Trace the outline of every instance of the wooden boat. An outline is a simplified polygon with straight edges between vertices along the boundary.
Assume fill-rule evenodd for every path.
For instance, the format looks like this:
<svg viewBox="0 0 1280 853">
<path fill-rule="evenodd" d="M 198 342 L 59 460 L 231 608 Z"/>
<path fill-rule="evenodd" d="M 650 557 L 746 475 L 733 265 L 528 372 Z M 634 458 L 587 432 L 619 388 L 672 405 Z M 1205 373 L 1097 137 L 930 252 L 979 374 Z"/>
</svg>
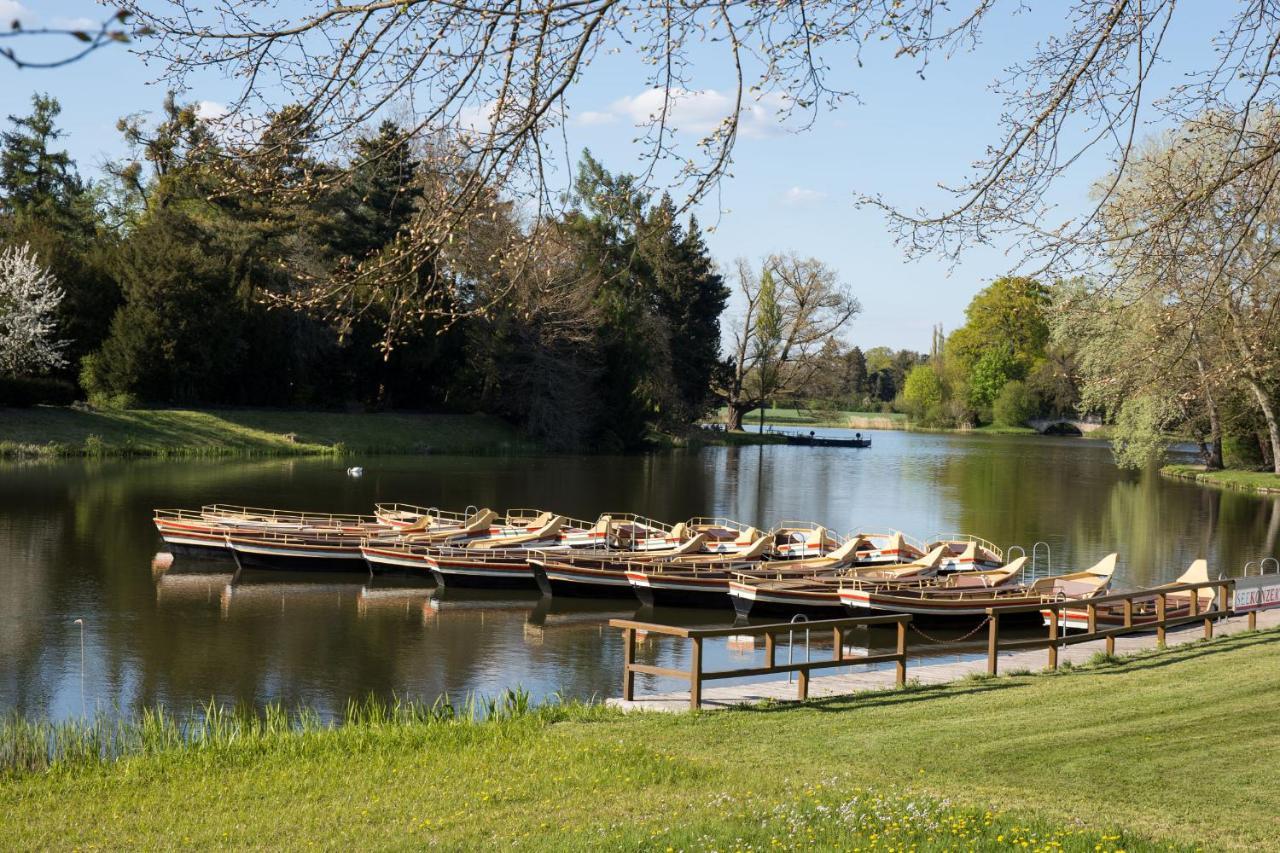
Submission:
<svg viewBox="0 0 1280 853">
<path fill-rule="evenodd" d="M 1116 566 L 1117 554 L 1111 554 L 1087 570 L 1041 578 L 1029 584 L 1013 583 L 1018 571 L 1000 575 L 1006 570 L 986 570 L 952 574 L 936 583 L 866 584 L 855 578 L 842 579 L 837 596 L 847 610 L 861 615 L 869 611 L 909 613 L 919 617 L 946 618 L 985 616 L 988 608 L 1016 608 L 1040 604 L 1047 600 L 1082 599 L 1103 595 L 1109 587 Z M 1020 557 L 1007 568 L 1020 571 L 1026 560 Z"/>
<path fill-rule="evenodd" d="M 165 543 L 175 552 L 198 551 L 229 551 L 226 539 L 228 532 L 242 538 L 260 534 L 329 535 L 351 536 L 355 538 L 389 536 L 457 528 L 466 521 L 462 514 L 437 511 L 434 515 L 419 517 L 413 524 L 393 527 L 376 515 L 314 513 L 305 511 L 278 510 L 210 503 L 197 510 L 173 509 L 156 509 L 153 514 L 153 522 Z"/>
<path fill-rule="evenodd" d="M 701 534 L 705 537 L 704 552 L 711 554 L 730 554 L 739 552 L 753 547 L 764 534 L 755 527 L 730 519 L 719 517 L 693 517 L 683 523 L 683 531 L 688 538 Z"/>
<path fill-rule="evenodd" d="M 791 521 L 783 521 L 780 525 L 772 529 L 770 533 L 774 540 L 772 555 L 780 559 L 795 559 L 807 557 L 819 557 L 841 546 L 842 540 L 821 525 L 813 522 Z"/>
<path fill-rule="evenodd" d="M 625 575 L 642 604 L 650 606 L 697 607 L 730 607 L 729 584 L 733 577 L 763 568 L 779 574 L 794 573 L 807 577 L 818 571 L 856 563 L 861 541 L 853 538 L 822 557 L 801 560 L 766 562 L 772 554 L 771 536 L 761 536 L 752 547 L 737 553 L 712 556 L 697 554 L 644 562 L 636 561 L 627 565 Z"/>
<path fill-rule="evenodd" d="M 695 548 L 686 543 L 676 550 L 650 555 L 638 552 L 626 554 L 599 554 L 581 553 L 554 555 L 551 560 L 531 559 L 530 563 L 540 587 L 545 594 L 587 597 L 631 597 L 633 587 L 627 572 L 633 571 L 638 563 L 658 560 L 683 562 L 687 566 L 691 562 L 706 566 L 732 564 L 745 568 L 770 558 L 811 554 L 817 557 L 843 544 L 821 525 L 804 522 L 785 522 L 778 527 L 760 536 L 741 551 L 716 555 L 704 553 L 705 539 Z"/>
<path fill-rule="evenodd" d="M 965 571 L 988 568 L 999 568 L 1005 565 L 1004 553 L 1001 549 L 984 539 L 970 534 L 958 533 L 937 534 L 926 548 L 929 550 L 942 545 L 948 550 L 941 567 L 941 571 Z"/>
<path fill-rule="evenodd" d="M 786 445 L 792 445 L 822 447 L 836 447 L 867 448 L 871 447 L 871 438 L 863 438 L 859 437 L 851 438 L 820 437 L 811 433 L 807 435 L 803 434 L 783 433 Z"/>
<path fill-rule="evenodd" d="M 1158 620 L 1156 593 L 1160 592 L 1162 588 L 1210 581 L 1207 560 L 1199 559 L 1192 562 L 1188 569 L 1173 582 L 1150 588 L 1151 597 L 1133 598 L 1131 624 L 1137 625 L 1153 623 Z M 1193 592 L 1197 602 L 1197 612 L 1212 610 L 1217 595 L 1213 588 L 1203 588 L 1194 591 L 1186 590 L 1168 593 L 1166 597 L 1165 616 L 1171 618 L 1189 615 Z M 1107 627 L 1125 625 L 1124 602 L 1100 603 L 1095 609 L 1097 626 Z M 1089 630 L 1089 615 L 1087 606 L 1065 608 L 1057 612 L 1060 629 Z M 1044 623 L 1047 627 L 1053 619 L 1053 610 L 1041 610 Z"/>
<path fill-rule="evenodd" d="M 260 532 L 280 532 L 299 533 L 311 530 L 368 535 L 368 531 L 385 532 L 390 530 L 372 516 L 300 512 L 211 504 L 197 510 L 179 509 L 157 509 L 153 511 L 153 522 L 162 539 L 172 552 L 227 551 L 226 534 L 231 531 L 249 535 Z"/>
<path fill-rule="evenodd" d="M 858 562 L 863 565 L 883 563 L 892 564 L 909 562 L 923 558 L 931 549 L 923 543 L 913 539 L 900 531 L 891 531 L 886 533 L 868 532 L 858 532 L 852 537 L 860 540 Z"/>
<path fill-rule="evenodd" d="M 603 598 L 632 597 L 631 585 L 627 578 L 627 569 L 640 561 L 659 561 L 681 558 L 692 555 L 706 559 L 701 552 L 706 543 L 705 534 L 698 534 L 669 551 L 660 553 L 652 551 L 588 551 L 580 549 L 567 549 L 556 551 L 540 551 L 529 554 L 527 561 L 536 583 L 545 595 Z M 724 559 L 731 559 L 733 555 L 724 555 Z"/>
<path fill-rule="evenodd" d="M 576 549 L 584 549 L 596 554 L 601 549 L 632 548 L 623 553 L 638 557 L 658 553 L 677 553 L 678 547 L 700 547 L 703 539 L 700 534 L 690 545 L 682 530 L 633 514 L 603 514 L 594 524 L 548 513 L 539 514 L 524 528 L 515 527 L 513 518 L 528 517 L 527 513 L 509 518 L 501 531 L 484 534 L 474 531 L 454 536 L 402 537 L 397 541 L 367 542 L 362 550 L 373 572 L 378 573 L 392 567 L 412 573 L 429 573 L 438 585 L 473 588 L 536 588 L 537 581 L 528 561 L 530 553 Z"/>
<path fill-rule="evenodd" d="M 728 582 L 728 593 L 735 610 L 740 616 L 763 615 L 789 616 L 799 613 L 839 614 L 843 607 L 839 598 L 839 584 L 842 578 L 860 578 L 866 581 L 893 581 L 931 577 L 938 573 L 945 549 L 940 546 L 919 560 L 897 564 L 856 565 L 856 548 L 842 560 L 833 560 L 831 554 L 827 558 L 771 563 L 746 572 L 737 572 Z"/>
<path fill-rule="evenodd" d="M 306 571 L 336 571 L 365 572 L 366 568 L 361 550 L 362 537 L 351 533 L 316 531 L 283 532 L 275 531 L 233 531 L 224 532 L 224 543 L 232 553 L 238 565 L 272 569 L 292 569 Z"/>
</svg>

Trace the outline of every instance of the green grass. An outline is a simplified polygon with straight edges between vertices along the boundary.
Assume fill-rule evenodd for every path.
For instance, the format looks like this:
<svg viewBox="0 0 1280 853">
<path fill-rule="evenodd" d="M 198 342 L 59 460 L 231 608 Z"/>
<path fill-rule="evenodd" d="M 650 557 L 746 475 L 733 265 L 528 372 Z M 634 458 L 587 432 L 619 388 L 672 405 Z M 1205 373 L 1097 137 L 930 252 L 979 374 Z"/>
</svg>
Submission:
<svg viewBox="0 0 1280 853">
<path fill-rule="evenodd" d="M 1266 493 L 1280 493 L 1280 475 L 1264 471 L 1225 470 L 1207 471 L 1203 465 L 1166 465 L 1161 470 L 1161 474 L 1171 477 L 1196 481 L 1200 483 L 1247 491 Z"/>
<path fill-rule="evenodd" d="M 231 409 L 219 410 L 148 409 L 93 411 L 70 408 L 40 407 L 25 409 L 0 409 L 0 457 L 291 455 L 448 452 L 457 453 L 499 453 L 530 449 L 513 428 L 494 418 L 482 415 L 358 414 L 280 410 Z"/>
<path fill-rule="evenodd" d="M 898 413 L 864 412 L 819 409 L 765 408 L 765 425 L 788 426 L 805 426 L 847 428 L 875 428 L 886 429 L 905 428 L 907 421 L 906 415 Z M 760 410 L 752 410 L 744 419 L 744 423 L 754 427 L 759 424 Z M 714 421 L 721 424 L 724 420 L 725 410 L 720 408 L 715 414 Z"/>
<path fill-rule="evenodd" d="M 1025 426 L 1011 426 L 995 424 L 994 423 L 977 427 L 971 431 L 978 433 L 1000 435 L 1033 435 L 1038 434 L 1034 428 Z"/>
<path fill-rule="evenodd" d="M 1280 631 L 1240 635 L 1062 674 L 1005 677 L 814 702 L 692 714 L 622 714 L 597 707 L 533 708 L 517 696 L 486 710 L 495 718 L 481 723 L 451 709 L 360 710 L 338 729 L 271 711 L 264 720 L 215 714 L 214 724 L 185 729 L 150 718 L 134 726 L 118 759 L 101 761 L 69 734 L 67 758 L 44 769 L 20 723 L 0 725 L 0 766 L 7 751 L 25 755 L 27 764 L 0 774 L 0 830 L 8 846 L 21 848 L 227 846 L 374 848 L 438 845 L 450 848 L 617 849 L 949 849 L 995 848 L 1092 850 L 1267 848 L 1280 832 L 1280 791 L 1270 771 L 1280 758 L 1272 723 L 1280 706 Z"/>
</svg>

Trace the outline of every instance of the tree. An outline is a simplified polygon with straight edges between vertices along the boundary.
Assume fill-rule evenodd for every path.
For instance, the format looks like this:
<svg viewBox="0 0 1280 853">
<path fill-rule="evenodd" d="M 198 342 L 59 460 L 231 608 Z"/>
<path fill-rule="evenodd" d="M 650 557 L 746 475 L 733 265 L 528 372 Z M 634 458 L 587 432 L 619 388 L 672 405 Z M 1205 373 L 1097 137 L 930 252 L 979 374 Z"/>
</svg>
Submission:
<svg viewBox="0 0 1280 853">
<path fill-rule="evenodd" d="M 12 215 L 18 213 L 51 215 L 70 206 L 83 190 L 68 153 L 51 149 L 63 133 L 57 129 L 56 119 L 61 111 L 60 103 L 46 94 L 32 95 L 33 112 L 28 116 L 8 116 L 12 129 L 0 135 L 0 209 Z"/>
<path fill-rule="evenodd" d="M 124 244 L 120 252 L 118 272 L 127 300 L 111 321 L 111 331 L 98 353 L 85 361 L 84 385 L 92 395 L 131 394 L 149 402 L 202 402 L 226 400 L 237 382 L 238 368 L 242 365 L 241 326 L 243 319 L 233 294 L 234 268 L 231 260 L 192 219 L 172 207 L 146 221 Z"/>
<path fill-rule="evenodd" d="M 862 350 L 854 345 L 845 356 L 846 366 L 845 393 L 850 396 L 855 396 L 865 393 L 868 373 L 867 362 Z"/>
<path fill-rule="evenodd" d="M 676 208 L 670 196 L 665 194 L 650 210 L 640 231 L 639 250 L 651 276 L 657 310 L 667 326 L 671 373 L 676 393 L 668 419 L 674 426 L 690 423 L 705 414 L 711 398 L 711 384 L 721 360 L 721 339 L 720 319 L 730 294 L 711 258 L 696 220 L 691 216 L 687 230 L 678 223 Z"/>
<path fill-rule="evenodd" d="M 774 397 L 802 391 L 823 362 L 818 357 L 826 342 L 860 311 L 860 305 L 832 268 L 814 258 L 802 259 L 793 253 L 769 256 L 758 273 L 746 259 L 737 262 L 737 283 L 745 304 L 743 312 L 733 324 L 733 347 L 722 379 L 715 392 L 727 408 L 726 424 L 732 429 L 741 429 L 744 415 Z"/>
<path fill-rule="evenodd" d="M 65 361 L 62 351 L 65 344 L 56 337 L 55 315 L 64 295 L 50 272 L 39 264 L 30 249 L 25 246 L 11 247 L 0 253 L 0 375 L 12 376 L 42 373 L 61 366 Z"/>
<path fill-rule="evenodd" d="M 97 191 L 82 181 L 68 153 L 56 144 L 63 134 L 56 124 L 61 108 L 55 99 L 38 94 L 33 97 L 31 115 L 9 117 L 11 128 L 0 136 L 0 241 L 15 245 L 27 245 L 41 264 L 48 267 L 66 294 L 59 307 L 57 322 L 67 339 L 65 365 L 73 367 L 79 359 L 97 346 L 106 334 L 110 318 L 119 301 L 119 288 L 107 270 L 113 237 L 98 227 Z"/>
<path fill-rule="evenodd" d="M 931 415 L 941 411 L 943 399 L 943 386 L 935 370 L 929 365 L 916 365 L 907 375 L 902 392 L 903 405 L 912 417 L 920 421 L 932 420 Z"/>
<path fill-rule="evenodd" d="M 1280 180 L 1280 162 L 1252 163 L 1256 151 L 1280 137 L 1280 110 L 1262 108 L 1238 125 L 1233 114 L 1208 113 L 1144 145 L 1122 175 L 1107 179 L 1116 185 L 1103 214 L 1105 225 L 1116 237 L 1112 254 L 1118 285 L 1109 287 L 1113 300 L 1096 285 L 1087 290 L 1085 306 L 1148 304 L 1148 311 L 1182 347 L 1168 359 L 1143 359 L 1155 369 L 1149 371 L 1146 394 L 1162 402 L 1162 418 L 1170 409 L 1185 410 L 1192 400 L 1207 413 L 1213 443 L 1220 445 L 1219 396 L 1232 386 L 1246 390 L 1265 424 L 1272 467 L 1280 474 L 1280 416 L 1274 399 L 1280 372 L 1280 330 L 1276 321 L 1280 306 L 1280 241 L 1276 237 L 1280 208 L 1272 190 Z M 1225 186 L 1219 178 L 1224 172 L 1238 175 Z M 1215 461 L 1222 455 L 1216 449 L 1209 454 Z M 1159 341 L 1148 344 L 1158 354 Z"/>
<path fill-rule="evenodd" d="M 547 156 L 553 154 L 572 93 L 597 58 L 620 51 L 651 70 L 645 94 L 656 104 L 644 126 L 644 176 L 670 163 L 692 202 L 705 195 L 729 168 L 743 110 L 767 110 L 803 121 L 855 93 L 854 67 L 879 58 L 869 46 L 889 43 L 887 54 L 909 61 L 922 78 L 930 63 L 985 46 L 1001 4 L 978 0 L 957 6 L 893 0 L 865 2 L 758 3 L 693 0 L 673 9 L 635 0 L 561 0 L 526 6 L 482 0 L 463 6 L 414 0 L 286 7 L 229 0 L 138 0 L 129 9 L 145 8 L 142 23 L 158 35 L 143 50 L 177 82 L 208 71 L 246 84 L 227 123 L 248 122 L 274 101 L 298 103 L 327 141 L 352 137 L 394 102 L 412 113 L 407 121 L 420 140 L 457 139 L 459 161 L 469 163 L 472 180 L 447 204 L 424 206 L 403 252 L 429 258 L 439 251 L 482 187 L 517 188 L 549 205 Z M 882 207 L 907 251 L 953 254 L 1003 238 L 1017 240 L 1022 253 L 1061 267 L 1105 264 L 1104 249 L 1118 237 L 1099 223 L 1111 187 L 1104 187 L 1095 203 L 1064 224 L 1051 192 L 1072 166 L 1105 157 L 1127 170 L 1135 128 L 1157 121 L 1176 122 L 1212 108 L 1239 119 L 1276 98 L 1280 69 L 1268 47 L 1280 37 L 1280 18 L 1258 3 L 1213 4 L 1214 22 L 1192 19 L 1192 25 L 1216 34 L 1210 55 L 1178 64 L 1186 72 L 1165 83 L 1157 73 L 1170 41 L 1164 37 L 1192 6 L 1169 1 L 1075 0 L 1065 8 L 1040 13 L 1044 32 L 1028 40 L 1027 54 L 1011 60 L 993 87 L 1006 103 L 970 177 L 947 185 L 956 201 L 938 212 L 902 211 L 889 200 L 865 195 L 862 201 Z M 678 136 L 681 105 L 695 95 L 690 82 L 705 68 L 735 68 L 722 119 L 690 150 Z M 1204 189 L 1213 197 L 1246 173 L 1263 168 L 1280 153 L 1280 140 L 1250 149 L 1240 171 L 1220 172 Z M 1015 3 L 1008 15 L 1026 11 Z"/>
</svg>

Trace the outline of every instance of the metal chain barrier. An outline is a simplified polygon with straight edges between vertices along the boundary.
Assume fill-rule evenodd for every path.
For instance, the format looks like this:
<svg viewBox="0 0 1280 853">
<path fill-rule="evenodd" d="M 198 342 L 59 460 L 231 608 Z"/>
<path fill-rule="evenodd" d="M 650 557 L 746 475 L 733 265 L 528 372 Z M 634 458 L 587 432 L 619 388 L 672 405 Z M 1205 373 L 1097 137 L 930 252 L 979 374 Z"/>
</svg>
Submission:
<svg viewBox="0 0 1280 853">
<path fill-rule="evenodd" d="M 987 616 L 970 631 L 963 635 L 955 638 L 947 639 L 939 639 L 932 636 L 921 629 L 913 622 L 908 623 L 909 627 L 928 641 L 937 644 L 960 643 L 974 636 L 991 621 L 991 617 Z"/>
</svg>

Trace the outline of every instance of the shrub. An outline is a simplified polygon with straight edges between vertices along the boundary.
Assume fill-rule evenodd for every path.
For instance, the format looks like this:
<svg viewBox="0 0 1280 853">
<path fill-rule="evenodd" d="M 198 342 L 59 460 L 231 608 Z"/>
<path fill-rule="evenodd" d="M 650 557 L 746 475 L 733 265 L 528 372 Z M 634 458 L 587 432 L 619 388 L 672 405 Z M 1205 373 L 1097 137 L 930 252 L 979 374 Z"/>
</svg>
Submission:
<svg viewBox="0 0 1280 853">
<path fill-rule="evenodd" d="M 1037 413 L 1038 407 L 1035 395 L 1023 381 L 1013 380 L 1006 383 L 997 396 L 992 406 L 993 416 L 995 423 L 1010 427 L 1022 425 Z"/>
</svg>

